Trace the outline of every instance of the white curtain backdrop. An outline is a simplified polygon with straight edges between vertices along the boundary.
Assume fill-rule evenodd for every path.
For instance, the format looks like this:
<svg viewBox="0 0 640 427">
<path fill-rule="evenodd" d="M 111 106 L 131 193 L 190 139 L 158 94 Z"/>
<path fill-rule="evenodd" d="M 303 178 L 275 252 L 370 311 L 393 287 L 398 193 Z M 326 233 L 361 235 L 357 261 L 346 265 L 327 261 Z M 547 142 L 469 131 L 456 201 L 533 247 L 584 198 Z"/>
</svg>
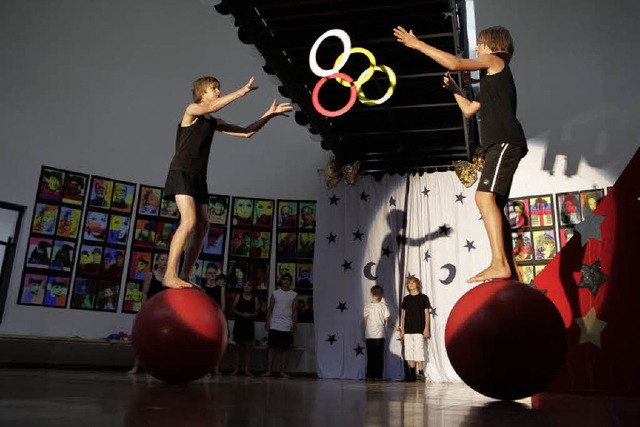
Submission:
<svg viewBox="0 0 640 427">
<path fill-rule="evenodd" d="M 453 172 L 438 172 L 419 176 L 385 176 L 379 182 L 368 176 L 359 177 L 351 187 L 343 182 L 329 189 L 321 176 L 317 210 L 317 223 L 314 266 L 314 302 L 318 375 L 323 378 L 364 379 L 366 369 L 366 354 L 362 323 L 364 306 L 369 300 L 369 289 L 375 284 L 381 285 L 394 322 L 399 325 L 399 305 L 405 295 L 404 278 L 410 275 L 419 277 L 434 309 L 431 318 L 431 338 L 428 342 L 426 375 L 433 382 L 460 381 L 448 360 L 444 343 L 444 332 L 449 312 L 458 299 L 473 286 L 466 283 L 467 278 L 486 267 L 490 259 L 489 245 L 480 216 L 474 201 L 475 186 L 465 189 Z M 399 380 L 404 378 L 402 348 L 398 333 L 388 329 L 384 379 Z"/>
</svg>

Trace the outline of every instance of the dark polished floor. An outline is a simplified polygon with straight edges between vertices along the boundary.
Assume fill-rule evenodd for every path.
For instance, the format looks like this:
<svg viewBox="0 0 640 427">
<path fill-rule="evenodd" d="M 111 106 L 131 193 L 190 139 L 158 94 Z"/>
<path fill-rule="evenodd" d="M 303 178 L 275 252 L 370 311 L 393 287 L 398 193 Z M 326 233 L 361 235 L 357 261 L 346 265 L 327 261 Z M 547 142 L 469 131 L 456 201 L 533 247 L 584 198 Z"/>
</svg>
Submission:
<svg viewBox="0 0 640 427">
<path fill-rule="evenodd" d="M 609 398 L 590 396 L 547 394 L 541 399 L 542 409 L 532 409 L 530 399 L 514 402 L 498 402 L 480 395 L 462 384 L 370 383 L 360 381 L 322 380 L 307 377 L 275 378 L 219 376 L 180 386 L 167 385 L 143 375 L 130 377 L 120 372 L 69 370 L 0 369 L 0 426 L 129 426 L 161 427 L 166 426 L 320 426 L 325 427 L 348 426 L 518 426 L 636 426 L 640 421 L 640 405 L 638 399 Z"/>
</svg>

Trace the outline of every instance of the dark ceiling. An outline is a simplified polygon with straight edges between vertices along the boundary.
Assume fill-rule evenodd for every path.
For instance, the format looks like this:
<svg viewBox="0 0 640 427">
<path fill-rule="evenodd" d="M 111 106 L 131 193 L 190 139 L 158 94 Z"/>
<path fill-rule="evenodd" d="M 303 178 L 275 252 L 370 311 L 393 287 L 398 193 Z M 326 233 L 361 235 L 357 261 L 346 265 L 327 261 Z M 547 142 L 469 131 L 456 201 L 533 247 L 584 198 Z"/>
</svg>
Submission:
<svg viewBox="0 0 640 427">
<path fill-rule="evenodd" d="M 391 32 L 398 25 L 411 29 L 424 41 L 453 54 L 464 52 L 465 39 L 460 25 L 464 20 L 463 0 L 297 0 L 224 0 L 215 7 L 220 14 L 233 14 L 241 42 L 254 44 L 265 60 L 265 71 L 276 75 L 282 83 L 279 91 L 300 107 L 295 120 L 317 136 L 323 148 L 333 152 L 339 164 L 348 164 L 361 160 L 361 174 L 420 172 L 434 166 L 449 165 L 455 160 L 468 160 L 475 149 L 475 127 L 463 117 L 451 94 L 442 88 L 442 76 L 446 70 L 425 56 L 398 43 Z M 377 64 L 389 66 L 397 75 L 397 85 L 391 98 L 381 105 L 369 106 L 356 102 L 352 109 L 339 117 L 324 117 L 312 106 L 311 93 L 319 78 L 310 71 L 308 54 L 315 42 L 326 30 L 341 29 L 348 33 L 353 47 L 362 47 L 374 53 Z M 339 110 L 349 100 L 349 89 L 330 79 L 319 92 L 320 103 L 328 110 Z M 329 37 L 318 48 L 317 61 L 321 68 L 331 69 L 344 47 L 336 37 Z M 388 90 L 389 80 L 385 73 L 377 72 L 361 87 L 368 98 L 377 100 Z M 341 71 L 356 79 L 369 65 L 368 59 L 362 54 L 352 54 Z"/>
</svg>

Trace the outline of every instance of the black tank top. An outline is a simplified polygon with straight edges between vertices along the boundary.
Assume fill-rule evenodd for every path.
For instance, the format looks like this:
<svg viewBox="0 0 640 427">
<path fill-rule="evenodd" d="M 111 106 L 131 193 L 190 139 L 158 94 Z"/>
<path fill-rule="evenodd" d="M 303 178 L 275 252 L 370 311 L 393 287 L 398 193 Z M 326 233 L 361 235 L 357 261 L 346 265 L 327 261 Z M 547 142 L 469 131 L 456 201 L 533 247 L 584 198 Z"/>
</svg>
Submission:
<svg viewBox="0 0 640 427">
<path fill-rule="evenodd" d="M 197 117 L 199 118 L 189 127 L 182 127 L 179 123 L 176 136 L 176 151 L 170 165 L 170 170 L 178 170 L 185 171 L 206 176 L 210 150 L 212 144 L 213 136 L 217 126 L 217 120 L 207 115 Z"/>
<path fill-rule="evenodd" d="M 161 281 L 160 281 L 156 278 L 155 273 L 151 273 L 152 276 L 149 288 L 147 295 L 147 299 L 151 298 L 154 295 L 165 289 L 162 285 Z"/>
<path fill-rule="evenodd" d="M 516 117 L 517 103 L 517 96 L 515 84 L 509 67 L 506 63 L 504 69 L 498 73 L 490 75 L 486 74 L 482 75 L 480 81 L 480 93 L 476 99 L 480 102 L 481 106 L 480 110 L 482 146 L 486 148 L 495 144 L 507 143 L 523 147 L 526 153 L 527 142 L 521 125 Z"/>
<path fill-rule="evenodd" d="M 240 312 L 241 313 L 253 313 L 255 310 L 255 297 L 253 294 L 249 300 L 246 300 L 243 295 L 244 294 L 240 294 L 238 302 L 236 306 L 236 311 Z"/>
<path fill-rule="evenodd" d="M 207 286 L 203 286 L 203 290 L 204 289 L 206 294 L 217 302 L 219 306 L 221 306 L 222 300 L 222 290 L 221 286 L 217 286 L 211 287 Z"/>
</svg>

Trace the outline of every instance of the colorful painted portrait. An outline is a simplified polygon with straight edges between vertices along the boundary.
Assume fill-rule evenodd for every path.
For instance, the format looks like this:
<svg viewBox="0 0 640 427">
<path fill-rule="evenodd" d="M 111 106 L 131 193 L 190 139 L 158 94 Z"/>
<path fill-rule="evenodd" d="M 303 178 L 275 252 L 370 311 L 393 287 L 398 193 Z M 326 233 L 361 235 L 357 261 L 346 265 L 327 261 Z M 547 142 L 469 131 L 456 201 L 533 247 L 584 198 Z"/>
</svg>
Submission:
<svg viewBox="0 0 640 427">
<path fill-rule="evenodd" d="M 253 231 L 251 235 L 251 241 L 250 258 L 260 258 L 264 259 L 269 258 L 270 254 L 271 242 L 271 231 Z"/>
<path fill-rule="evenodd" d="M 104 248 L 102 268 L 102 276 L 107 278 L 120 279 L 124 268 L 124 264 L 125 252 L 124 248 L 115 248 L 108 247 Z"/>
<path fill-rule="evenodd" d="M 98 246 L 83 244 L 80 248 L 77 270 L 78 274 L 85 275 L 99 275 L 102 262 L 102 253 L 103 249 L 102 246 Z"/>
<path fill-rule="evenodd" d="M 522 282 L 522 283 L 529 284 L 533 282 L 534 276 L 534 267 L 531 265 L 518 265 L 517 267 L 520 278 Z"/>
<path fill-rule="evenodd" d="M 286 274 L 290 275 L 292 278 L 292 282 L 291 287 L 295 289 L 296 283 L 296 264 L 287 262 L 278 262 L 276 265 L 276 278 L 275 276 L 276 283 L 276 287 L 278 287 L 283 275 Z"/>
<path fill-rule="evenodd" d="M 73 294 L 72 294 L 70 307 L 74 309 L 93 309 L 94 307 L 97 289 L 98 281 L 94 279 L 80 278 L 76 278 L 74 284 Z"/>
<path fill-rule="evenodd" d="M 64 237 L 72 239 L 76 239 L 78 235 L 82 213 L 80 209 L 76 209 L 64 206 L 61 206 L 57 222 L 56 235 L 60 237 Z"/>
<path fill-rule="evenodd" d="M 241 289 L 248 277 L 248 263 L 245 261 L 234 260 L 230 260 L 228 264 L 227 285 L 228 288 L 232 288 Z"/>
<path fill-rule="evenodd" d="M 267 261 L 252 260 L 250 264 L 249 276 L 255 290 L 267 290 L 269 285 L 269 262 Z"/>
<path fill-rule="evenodd" d="M 131 279 L 144 280 L 149 272 L 151 271 L 152 255 L 150 252 L 133 251 L 131 255 L 129 273 L 128 277 Z"/>
<path fill-rule="evenodd" d="M 271 229 L 273 222 L 273 214 L 274 200 L 267 200 L 259 199 L 254 202 L 253 221 L 253 226 L 261 228 L 267 228 Z"/>
<path fill-rule="evenodd" d="M 278 232 L 277 235 L 276 254 L 278 258 L 296 258 L 297 254 L 297 232 Z"/>
<path fill-rule="evenodd" d="M 531 227 L 541 227 L 552 226 L 554 225 L 552 203 L 551 196 L 541 196 L 528 199 L 530 202 L 530 215 Z"/>
<path fill-rule="evenodd" d="M 48 279 L 43 305 L 53 307 L 66 307 L 70 284 L 70 278 L 67 277 L 51 276 Z"/>
<path fill-rule="evenodd" d="M 107 237 L 107 243 L 115 245 L 126 245 L 128 240 L 130 229 L 131 222 L 131 218 L 128 216 L 112 214 L 109 221 L 109 227 Z"/>
<path fill-rule="evenodd" d="M 113 197 L 111 203 L 111 209 L 115 211 L 126 213 L 131 213 L 135 194 L 135 185 L 123 182 L 115 181 L 113 189 Z"/>
<path fill-rule="evenodd" d="M 55 240 L 53 246 L 50 268 L 54 270 L 69 272 L 71 271 L 73 265 L 75 248 L 75 242 Z"/>
<path fill-rule="evenodd" d="M 598 190 L 584 191 L 580 192 L 580 203 L 581 207 L 582 215 L 581 219 L 584 220 L 591 214 L 595 211 L 598 205 L 604 196 L 604 189 L 596 189 Z"/>
<path fill-rule="evenodd" d="M 59 170 L 48 168 L 43 168 L 40 179 L 39 191 L 38 192 L 38 199 L 53 200 L 59 200 L 61 199 L 65 173 Z"/>
<path fill-rule="evenodd" d="M 316 224 L 316 202 L 299 202 L 299 217 L 298 228 L 301 229 L 311 230 L 315 230 Z"/>
<path fill-rule="evenodd" d="M 573 193 L 565 193 L 557 195 L 557 202 L 559 218 L 559 226 L 574 225 L 580 223 L 582 219 L 579 193 L 575 192 Z"/>
<path fill-rule="evenodd" d="M 172 223 L 160 221 L 157 224 L 155 235 L 155 247 L 158 249 L 163 249 L 168 250 L 174 233 L 177 227 L 177 223 Z"/>
<path fill-rule="evenodd" d="M 296 266 L 296 282 L 295 289 L 298 291 L 309 291 L 313 289 L 313 263 L 298 263 Z"/>
<path fill-rule="evenodd" d="M 233 229 L 230 243 L 229 252 L 230 256 L 235 256 L 248 257 L 250 252 L 251 244 L 251 230 Z"/>
<path fill-rule="evenodd" d="M 109 214 L 90 210 L 86 212 L 85 224 L 83 234 L 83 239 L 88 241 L 97 242 L 105 242 L 109 223 Z"/>
<path fill-rule="evenodd" d="M 210 195 L 209 200 L 208 215 L 209 223 L 219 225 L 226 225 L 227 223 L 228 213 L 229 197 L 227 196 Z"/>
<path fill-rule="evenodd" d="M 96 296 L 95 307 L 97 310 L 110 311 L 116 311 L 118 301 L 119 291 L 119 282 L 111 281 L 106 281 L 104 280 L 99 282 L 97 294 Z"/>
<path fill-rule="evenodd" d="M 31 229 L 32 233 L 48 235 L 54 235 L 56 229 L 59 207 L 55 205 L 51 205 L 42 203 L 37 203 L 35 207 L 33 221 Z"/>
<path fill-rule="evenodd" d="M 22 290 L 19 302 L 20 304 L 41 305 L 43 303 L 48 276 L 40 274 L 27 273 L 23 277 Z"/>
<path fill-rule="evenodd" d="M 224 227 L 214 226 L 210 226 L 204 245 L 203 250 L 204 254 L 215 255 L 222 255 L 224 250 L 225 238 L 225 233 L 226 229 Z"/>
<path fill-rule="evenodd" d="M 298 203 L 290 201 L 278 201 L 277 218 L 277 227 L 280 229 L 295 229 L 297 224 L 298 208 Z"/>
<path fill-rule="evenodd" d="M 133 245 L 137 247 L 141 247 L 150 248 L 154 247 L 155 243 L 155 236 L 157 225 L 156 221 L 151 220 L 147 220 L 137 219 L 136 222 L 133 241 Z"/>
<path fill-rule="evenodd" d="M 177 205 L 175 201 L 167 200 L 163 199 L 161 202 L 160 217 L 167 219 L 171 219 L 176 220 L 179 218 L 179 211 Z"/>
<path fill-rule="evenodd" d="M 527 228 L 530 226 L 529 211 L 529 199 L 510 199 L 507 205 L 507 214 L 509 221 L 511 229 L 518 229 Z"/>
<path fill-rule="evenodd" d="M 52 239 L 31 237 L 29 243 L 28 254 L 25 266 L 30 267 L 48 269 L 50 265 L 53 246 L 53 242 Z"/>
<path fill-rule="evenodd" d="M 533 244 L 531 234 L 531 232 L 527 231 L 519 231 L 515 232 L 512 232 L 513 250 L 514 257 L 517 262 L 524 261 L 528 261 L 533 260 Z"/>
<path fill-rule="evenodd" d="M 134 282 L 127 282 L 125 289 L 125 294 L 122 311 L 126 313 L 136 313 L 140 310 L 142 303 L 143 294 L 142 289 L 142 283 Z"/>
<path fill-rule="evenodd" d="M 84 202 L 86 192 L 87 180 L 87 176 L 78 174 L 67 173 L 65 177 L 62 193 L 62 202 L 64 203 L 81 206 Z"/>
<path fill-rule="evenodd" d="M 109 209 L 111 205 L 112 196 L 113 192 L 113 181 L 108 179 L 93 177 L 91 183 L 91 191 L 89 201 L 89 206 L 97 208 L 105 209 Z"/>
<path fill-rule="evenodd" d="M 233 205 L 233 219 L 232 224 L 239 226 L 252 226 L 253 211 L 254 199 L 239 198 L 235 198 Z"/>
<path fill-rule="evenodd" d="M 560 234 L 560 241 L 561 247 L 565 247 L 563 246 L 573 237 L 575 233 L 575 229 L 571 227 L 563 227 L 565 228 L 560 228 L 559 232 Z"/>
<path fill-rule="evenodd" d="M 142 215 L 151 216 L 157 216 L 159 215 L 162 192 L 162 188 L 151 187 L 145 186 L 141 186 L 140 193 L 140 199 L 138 209 L 138 214 Z"/>
<path fill-rule="evenodd" d="M 298 258 L 312 259 L 314 255 L 315 237 L 315 233 L 298 233 L 298 250 L 297 252 Z"/>
<path fill-rule="evenodd" d="M 551 260 L 556 254 L 556 245 L 555 230 L 540 230 L 538 231 L 533 231 L 534 253 L 534 260 Z"/>
</svg>

